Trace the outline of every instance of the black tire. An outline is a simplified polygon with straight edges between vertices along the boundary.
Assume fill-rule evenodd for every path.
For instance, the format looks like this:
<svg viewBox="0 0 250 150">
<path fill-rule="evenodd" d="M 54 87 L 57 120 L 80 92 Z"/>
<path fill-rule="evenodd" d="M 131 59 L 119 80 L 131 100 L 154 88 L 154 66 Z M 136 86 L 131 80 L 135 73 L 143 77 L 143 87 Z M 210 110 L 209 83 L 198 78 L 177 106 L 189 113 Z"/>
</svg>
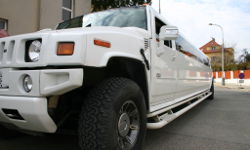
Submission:
<svg viewBox="0 0 250 150">
<path fill-rule="evenodd" d="M 84 101 L 80 115 L 79 124 L 79 143 L 82 150 L 118 150 L 122 149 L 124 143 L 126 143 L 122 134 L 128 130 L 128 137 L 133 132 L 138 130 L 136 138 L 133 143 L 129 149 L 134 150 L 138 150 L 142 149 L 144 140 L 146 133 L 146 108 L 143 94 L 137 84 L 130 80 L 125 78 L 112 78 L 103 82 L 97 87 L 90 92 L 88 96 Z M 131 107 L 128 109 L 134 110 L 135 106 L 137 107 L 136 111 L 131 112 L 127 112 L 128 117 L 133 115 L 130 119 L 130 123 L 123 119 L 124 114 L 122 110 L 126 107 Z M 130 124 L 130 128 L 120 128 L 125 123 L 120 121 L 126 121 L 126 125 Z M 132 129 L 132 123 L 139 123 L 137 128 Z M 118 121 L 120 129 L 124 129 L 121 133 L 118 129 Z M 133 117 L 136 113 L 137 117 Z"/>
<path fill-rule="evenodd" d="M 212 92 L 212 95 L 211 95 L 206 99 L 210 100 L 214 100 L 214 82 L 212 80 L 212 86 L 211 84 L 210 92 Z"/>
</svg>

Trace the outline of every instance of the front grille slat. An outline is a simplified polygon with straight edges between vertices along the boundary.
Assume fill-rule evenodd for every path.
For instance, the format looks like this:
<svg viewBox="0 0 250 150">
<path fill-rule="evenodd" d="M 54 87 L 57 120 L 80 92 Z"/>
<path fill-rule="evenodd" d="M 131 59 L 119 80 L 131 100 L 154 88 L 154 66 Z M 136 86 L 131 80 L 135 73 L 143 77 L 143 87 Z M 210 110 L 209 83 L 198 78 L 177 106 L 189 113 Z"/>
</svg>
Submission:
<svg viewBox="0 0 250 150">
<path fill-rule="evenodd" d="M 13 40 L 11 41 L 10 41 L 7 52 L 7 61 L 5 62 L 10 63 L 11 63 L 13 55 L 14 48 L 15 44 L 15 41 Z"/>
<path fill-rule="evenodd" d="M 2 63 L 3 59 L 3 55 L 5 46 L 5 42 L 0 42 L 0 65 Z"/>
</svg>

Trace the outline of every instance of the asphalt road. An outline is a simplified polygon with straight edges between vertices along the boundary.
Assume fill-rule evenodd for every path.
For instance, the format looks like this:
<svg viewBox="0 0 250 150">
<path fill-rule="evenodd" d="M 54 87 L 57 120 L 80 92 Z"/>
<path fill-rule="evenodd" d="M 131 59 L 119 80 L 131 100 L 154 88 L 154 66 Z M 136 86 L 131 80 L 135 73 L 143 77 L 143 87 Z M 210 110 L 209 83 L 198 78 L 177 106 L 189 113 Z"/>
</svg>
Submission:
<svg viewBox="0 0 250 150">
<path fill-rule="evenodd" d="M 250 93 L 228 89 L 216 88 L 215 99 L 214 101 L 205 101 L 197 106 L 162 129 L 152 131 L 148 131 L 144 150 L 218 150 L 250 150 Z M 57 149 L 64 150 L 78 150 L 77 137 L 64 135 L 57 135 L 38 137 L 24 135 L 13 139 L 0 140 L 0 150 L 53 150 Z"/>
</svg>

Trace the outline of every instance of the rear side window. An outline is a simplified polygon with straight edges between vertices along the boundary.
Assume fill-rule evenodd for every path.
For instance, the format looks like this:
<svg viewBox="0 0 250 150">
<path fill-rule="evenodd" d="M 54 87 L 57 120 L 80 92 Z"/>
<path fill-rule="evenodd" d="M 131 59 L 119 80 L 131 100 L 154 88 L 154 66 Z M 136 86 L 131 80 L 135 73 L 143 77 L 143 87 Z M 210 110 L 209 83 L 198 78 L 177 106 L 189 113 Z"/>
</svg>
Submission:
<svg viewBox="0 0 250 150">
<path fill-rule="evenodd" d="M 195 47 L 194 47 L 185 40 L 187 39 L 184 39 L 180 34 L 176 40 L 176 49 L 185 55 L 190 57 L 194 59 L 198 59 L 197 58 L 194 51 L 195 51 Z"/>
<path fill-rule="evenodd" d="M 180 35 L 179 36 L 176 41 L 176 49 L 180 52 L 187 56 L 200 62 L 207 66 L 210 66 L 209 61 L 209 60 L 204 54 L 203 55 L 201 51 L 196 48 L 191 44 L 184 38 Z"/>
</svg>

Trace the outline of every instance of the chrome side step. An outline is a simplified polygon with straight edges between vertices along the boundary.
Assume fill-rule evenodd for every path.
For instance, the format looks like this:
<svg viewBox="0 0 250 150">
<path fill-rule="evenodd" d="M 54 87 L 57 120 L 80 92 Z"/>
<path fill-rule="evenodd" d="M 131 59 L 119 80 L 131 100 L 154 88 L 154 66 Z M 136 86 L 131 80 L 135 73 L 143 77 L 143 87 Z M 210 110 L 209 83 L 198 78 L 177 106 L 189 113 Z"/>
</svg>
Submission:
<svg viewBox="0 0 250 150">
<path fill-rule="evenodd" d="M 211 92 L 210 92 L 206 94 L 202 94 L 198 96 L 186 100 L 179 103 L 174 106 L 170 106 L 165 109 L 163 109 L 157 112 L 149 114 L 148 117 L 154 117 L 155 122 L 149 123 L 147 123 L 147 128 L 150 129 L 158 129 L 163 127 L 172 121 L 186 112 L 204 100 L 212 94 Z M 171 110 L 185 103 L 189 103 L 189 105 L 176 112 L 174 112 Z M 198 98 L 195 102 L 191 103 L 191 101 L 195 99 L 196 97 Z M 153 116 L 153 114 L 156 114 L 156 116 Z"/>
</svg>

